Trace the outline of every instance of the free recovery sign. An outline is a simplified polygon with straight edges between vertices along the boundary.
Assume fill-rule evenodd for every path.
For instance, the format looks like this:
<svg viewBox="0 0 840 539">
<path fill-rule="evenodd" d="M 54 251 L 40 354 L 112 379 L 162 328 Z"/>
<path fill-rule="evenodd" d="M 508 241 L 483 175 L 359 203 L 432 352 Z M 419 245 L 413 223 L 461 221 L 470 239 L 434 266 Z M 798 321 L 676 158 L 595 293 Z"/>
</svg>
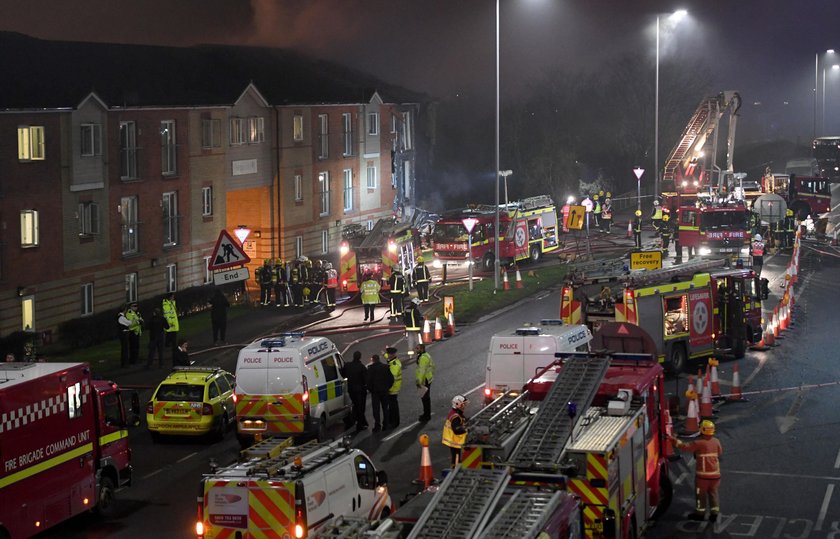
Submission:
<svg viewBox="0 0 840 539">
<path fill-rule="evenodd" d="M 660 269 L 662 266 L 662 251 L 642 251 L 640 252 L 631 252 L 631 270 L 642 269 Z"/>
</svg>

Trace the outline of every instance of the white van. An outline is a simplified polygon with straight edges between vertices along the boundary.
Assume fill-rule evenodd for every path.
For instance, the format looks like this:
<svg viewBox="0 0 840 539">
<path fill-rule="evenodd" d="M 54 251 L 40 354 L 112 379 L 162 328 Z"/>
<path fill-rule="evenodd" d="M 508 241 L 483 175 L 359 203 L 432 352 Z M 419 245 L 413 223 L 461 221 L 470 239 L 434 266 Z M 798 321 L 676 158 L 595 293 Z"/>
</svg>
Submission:
<svg viewBox="0 0 840 539">
<path fill-rule="evenodd" d="M 484 393 L 485 401 L 489 402 L 509 391 L 521 391 L 526 382 L 533 377 L 538 369 L 546 366 L 555 360 L 555 353 L 582 351 L 589 351 L 589 344 L 593 336 L 586 325 L 566 325 L 560 319 L 541 320 L 540 325 L 529 325 L 498 333 L 492 337 L 487 361 Z"/>
<path fill-rule="evenodd" d="M 343 361 L 334 343 L 323 337 L 307 337 L 302 333 L 286 333 L 256 340 L 241 350 L 237 360 L 235 390 L 237 435 L 243 447 L 249 447 L 256 437 L 290 437 L 300 438 L 316 436 L 321 440 L 326 440 L 328 428 L 339 421 L 351 419 L 351 402 L 347 393 L 346 380 L 341 373 Z"/>
</svg>

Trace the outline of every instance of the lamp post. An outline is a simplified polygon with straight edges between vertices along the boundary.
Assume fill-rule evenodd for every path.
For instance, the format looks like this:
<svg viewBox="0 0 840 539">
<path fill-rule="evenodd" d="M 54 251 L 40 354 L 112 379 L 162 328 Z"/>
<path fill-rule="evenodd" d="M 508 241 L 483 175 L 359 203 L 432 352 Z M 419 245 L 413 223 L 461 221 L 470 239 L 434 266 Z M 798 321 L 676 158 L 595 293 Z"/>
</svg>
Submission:
<svg viewBox="0 0 840 539">
<path fill-rule="evenodd" d="M 654 184 L 654 195 L 659 194 L 660 171 L 661 169 L 659 161 L 659 81 L 660 55 L 660 15 L 656 16 L 656 50 L 655 73 L 655 125 L 654 158 L 654 169 L 655 173 Z M 687 10 L 678 10 L 668 16 L 668 20 L 673 21 L 675 24 L 687 14 Z"/>
<path fill-rule="evenodd" d="M 494 291 L 500 289 L 500 268 L 499 245 L 499 228 L 500 224 L 499 211 L 499 192 L 500 164 L 500 82 L 499 53 L 500 0 L 496 0 L 495 7 L 495 59 L 496 63 L 495 82 L 495 164 L 496 178 L 495 199 L 496 211 L 495 215 L 494 252 Z"/>
</svg>

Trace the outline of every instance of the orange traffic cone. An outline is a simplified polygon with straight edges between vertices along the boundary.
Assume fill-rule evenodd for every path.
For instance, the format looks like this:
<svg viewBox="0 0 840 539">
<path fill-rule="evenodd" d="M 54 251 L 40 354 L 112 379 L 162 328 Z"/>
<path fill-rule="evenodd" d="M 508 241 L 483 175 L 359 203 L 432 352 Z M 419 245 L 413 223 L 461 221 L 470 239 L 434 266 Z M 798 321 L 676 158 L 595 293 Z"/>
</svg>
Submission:
<svg viewBox="0 0 840 539">
<path fill-rule="evenodd" d="M 697 393 L 695 392 L 693 387 L 689 387 L 684 395 L 688 398 L 688 408 L 687 415 L 682 433 L 684 435 L 697 435 L 699 432 L 699 422 L 697 398 Z"/>
<path fill-rule="evenodd" d="M 439 318 L 436 317 L 435 321 L 434 338 L 435 341 L 439 341 L 443 339 L 443 330 L 442 325 Z"/>
<path fill-rule="evenodd" d="M 519 270 L 517 266 L 515 274 L 515 282 L 516 288 L 520 289 L 524 287 L 521 275 Z"/>
<path fill-rule="evenodd" d="M 628 221 L 627 234 L 627 238 L 632 238 L 632 221 L 630 221 L 629 223 Z"/>
<path fill-rule="evenodd" d="M 455 334 L 455 328 L 454 313 L 450 312 L 448 316 L 448 323 L 447 332 L 449 336 L 454 336 Z"/>
<path fill-rule="evenodd" d="M 734 365 L 732 390 L 730 394 L 727 398 L 727 402 L 743 402 L 747 399 L 743 397 L 742 390 L 740 384 L 739 368 L 737 364 Z"/>
<path fill-rule="evenodd" d="M 721 396 L 717 367 L 720 362 L 715 358 L 710 358 L 708 362 L 711 367 L 711 376 L 710 380 L 711 384 L 711 395 L 713 399 L 718 398 Z"/>
<path fill-rule="evenodd" d="M 706 418 L 712 418 L 714 415 L 714 413 L 711 396 L 711 391 L 710 384 L 707 379 L 704 384 L 700 402 L 700 416 L 705 419 Z"/>
<path fill-rule="evenodd" d="M 419 478 L 411 483 L 418 484 L 422 484 L 426 489 L 434 483 L 434 477 L 429 450 L 429 442 L 428 435 L 423 434 L 418 438 L 421 445 L 421 461 L 419 474 Z"/>
<path fill-rule="evenodd" d="M 510 290 L 510 286 L 508 278 L 507 271 L 503 270 L 503 290 Z"/>
<path fill-rule="evenodd" d="M 772 321 L 766 325 L 764 337 L 763 339 L 767 346 L 771 347 L 776 345 L 775 340 L 775 336 L 772 327 Z"/>
<path fill-rule="evenodd" d="M 424 344 L 428 344 L 432 342 L 432 332 L 430 322 L 429 320 L 425 320 L 422 335 L 422 341 Z"/>
<path fill-rule="evenodd" d="M 695 387 L 695 391 L 698 396 L 702 395 L 703 389 L 703 378 L 702 369 L 698 368 L 697 380 L 696 381 Z"/>
</svg>

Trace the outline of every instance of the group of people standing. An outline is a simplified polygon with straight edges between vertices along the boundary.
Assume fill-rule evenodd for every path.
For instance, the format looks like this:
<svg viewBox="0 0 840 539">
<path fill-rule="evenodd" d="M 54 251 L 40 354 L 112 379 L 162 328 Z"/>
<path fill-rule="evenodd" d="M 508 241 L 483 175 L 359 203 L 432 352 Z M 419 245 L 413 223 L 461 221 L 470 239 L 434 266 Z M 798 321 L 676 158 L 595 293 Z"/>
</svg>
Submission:
<svg viewBox="0 0 840 539">
<path fill-rule="evenodd" d="M 277 307 L 302 307 L 323 301 L 328 310 L 335 307 L 336 290 L 338 286 L 338 273 L 333 267 L 332 263 L 320 260 L 312 260 L 306 257 L 300 257 L 285 263 L 282 259 L 265 259 L 263 265 L 256 269 L 255 277 L 260 287 L 260 304 L 266 306 L 273 304 Z"/>
<path fill-rule="evenodd" d="M 422 323 L 422 319 L 418 319 L 417 305 L 429 301 L 429 284 L 431 280 L 431 275 L 421 256 L 417 256 L 416 265 L 411 270 L 410 283 L 399 267 L 394 265 L 391 274 L 387 280 L 390 319 L 402 317 L 408 327 L 416 322 Z M 375 314 L 375 306 L 381 302 L 380 294 L 381 286 L 372 273 L 368 272 L 363 277 L 359 289 L 364 309 L 364 321 L 373 321 Z M 406 307 L 405 300 L 410 297 L 410 285 L 413 285 L 417 293 L 417 297 L 412 299 Z M 410 345 L 409 349 L 414 350 Z M 419 326 L 417 330 L 419 335 Z"/>
<path fill-rule="evenodd" d="M 141 337 L 144 328 L 149 330 L 149 346 L 146 366 L 150 369 L 156 355 L 159 367 L 163 366 L 164 349 L 167 347 L 172 351 L 173 365 L 188 364 L 186 357 L 186 342 L 178 342 L 179 322 L 175 294 L 171 293 L 162 299 L 160 307 L 154 307 L 152 314 L 147 325 L 139 311 L 137 302 L 130 302 L 118 314 L 117 320 L 120 333 L 121 350 L 120 363 L 122 367 L 138 364 Z"/>
</svg>

